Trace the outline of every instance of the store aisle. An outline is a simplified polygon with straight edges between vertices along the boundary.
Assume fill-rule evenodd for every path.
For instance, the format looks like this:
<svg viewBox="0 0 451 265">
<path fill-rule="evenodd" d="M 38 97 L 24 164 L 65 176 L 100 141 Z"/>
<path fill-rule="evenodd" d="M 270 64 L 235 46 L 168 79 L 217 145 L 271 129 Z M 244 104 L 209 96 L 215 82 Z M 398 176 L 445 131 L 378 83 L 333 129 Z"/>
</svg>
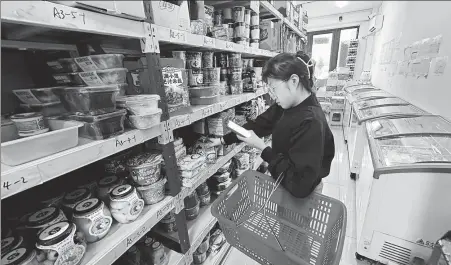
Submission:
<svg viewBox="0 0 451 265">
<path fill-rule="evenodd" d="M 340 265 L 365 265 L 368 263 L 359 262 L 355 259 L 356 245 L 355 204 L 355 182 L 349 178 L 349 166 L 347 150 L 344 142 L 342 129 L 339 127 L 331 127 L 335 139 L 336 151 L 336 155 L 332 164 L 331 173 L 327 178 L 323 179 L 324 183 L 323 193 L 328 196 L 339 199 L 346 204 L 348 215 L 346 238 Z M 245 265 L 260 265 L 233 247 L 232 249 L 221 265 L 232 265 L 236 264 Z"/>
</svg>

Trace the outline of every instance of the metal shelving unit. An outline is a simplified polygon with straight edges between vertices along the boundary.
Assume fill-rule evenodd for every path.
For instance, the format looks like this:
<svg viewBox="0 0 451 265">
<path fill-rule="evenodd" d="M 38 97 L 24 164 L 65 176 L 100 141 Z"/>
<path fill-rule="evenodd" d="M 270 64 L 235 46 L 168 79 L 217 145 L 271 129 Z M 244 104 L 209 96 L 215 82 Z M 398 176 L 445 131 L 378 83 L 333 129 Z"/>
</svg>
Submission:
<svg viewBox="0 0 451 265">
<path fill-rule="evenodd" d="M 233 107 L 265 94 L 261 92 L 227 96 L 222 97 L 221 102 L 206 106 L 193 106 L 189 113 L 169 116 L 160 65 L 160 50 L 159 43 L 168 43 L 182 47 L 241 53 L 246 57 L 272 58 L 276 53 L 269 51 L 247 47 L 238 44 L 155 25 L 146 0 L 142 3 L 148 19 L 141 21 L 68 6 L 46 1 L 7 1 L 1 3 L 1 14 L 2 28 L 9 29 L 2 40 L 2 48 L 32 49 L 62 51 L 78 51 L 81 56 L 90 54 L 91 49 L 86 46 L 96 47 L 95 51 L 139 54 L 146 57 L 150 83 L 147 87 L 143 87 L 146 94 L 155 93 L 160 94 L 162 111 L 161 124 L 147 130 L 129 130 L 118 136 L 104 140 L 96 141 L 80 138 L 77 147 L 15 167 L 1 165 L 2 189 L 1 196 L 2 200 L 104 158 L 152 139 L 157 138 L 162 147 L 170 193 L 163 201 L 155 205 L 145 207 L 139 219 L 129 224 L 115 224 L 105 239 L 89 245 L 81 264 L 111 264 L 124 253 L 168 213 L 175 208 L 178 233 L 173 239 L 178 241 L 180 253 L 169 251 L 169 264 L 186 264 L 192 260 L 192 254 L 216 221 L 207 207 L 195 222 L 187 223 L 183 211 L 183 199 L 243 148 L 243 144 L 237 145 L 235 149 L 202 172 L 199 176 L 195 177 L 191 187 L 182 187 L 175 158 L 173 130 L 189 125 L 196 121 Z M 267 2 L 261 0 L 260 5 L 282 20 L 299 35 L 304 35 Z M 208 259 L 209 264 L 217 264 L 227 251 L 228 247 L 224 246 L 221 252 Z"/>
</svg>

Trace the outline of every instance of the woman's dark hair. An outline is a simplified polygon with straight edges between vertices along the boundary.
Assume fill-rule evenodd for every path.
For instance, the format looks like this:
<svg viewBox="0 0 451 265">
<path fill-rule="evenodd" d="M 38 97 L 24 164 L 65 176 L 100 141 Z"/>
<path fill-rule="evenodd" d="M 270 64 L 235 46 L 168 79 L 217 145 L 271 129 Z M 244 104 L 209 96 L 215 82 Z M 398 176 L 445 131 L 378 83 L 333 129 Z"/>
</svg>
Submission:
<svg viewBox="0 0 451 265">
<path fill-rule="evenodd" d="M 267 82 L 267 78 L 272 78 L 281 80 L 288 81 L 291 75 L 295 74 L 299 76 L 301 83 L 305 89 L 311 92 L 312 91 L 313 83 L 314 67 L 308 55 L 302 51 L 298 51 L 296 54 L 288 53 L 282 53 L 277 55 L 269 60 L 265 65 L 263 69 L 262 74 L 263 81 Z M 310 67 L 306 68 L 308 64 Z M 302 63 L 301 59 L 304 61 Z"/>
</svg>

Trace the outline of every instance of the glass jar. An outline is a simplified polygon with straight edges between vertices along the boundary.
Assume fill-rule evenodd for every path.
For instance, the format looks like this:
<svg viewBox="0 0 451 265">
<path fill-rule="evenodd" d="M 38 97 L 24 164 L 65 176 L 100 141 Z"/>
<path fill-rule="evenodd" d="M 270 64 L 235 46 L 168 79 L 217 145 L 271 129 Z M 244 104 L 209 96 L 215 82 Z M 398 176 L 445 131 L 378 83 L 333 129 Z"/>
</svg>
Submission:
<svg viewBox="0 0 451 265">
<path fill-rule="evenodd" d="M 4 253 L 2 249 L 2 251 L 3 257 L 2 255 L 1 264 L 4 265 L 38 265 L 40 264 L 37 259 L 37 253 L 34 249 L 30 248 L 21 247 L 10 251 L 8 253 Z"/>
<path fill-rule="evenodd" d="M 103 178 L 101 180 L 100 178 L 98 185 L 98 197 L 102 200 L 108 205 L 109 205 L 109 193 L 116 187 L 120 185 L 124 184 L 125 180 L 114 175 Z"/>
<path fill-rule="evenodd" d="M 3 253 L 3 254 L 15 249 L 20 248 L 18 247 L 24 246 L 24 240 L 22 236 L 17 235 L 15 236 L 10 236 L 5 238 L 1 240 L 1 253 Z"/>
<path fill-rule="evenodd" d="M 74 206 L 77 204 L 81 201 L 88 199 L 92 197 L 92 195 L 89 189 L 87 188 L 80 188 L 66 194 L 63 199 L 62 204 L 63 208 L 65 211 L 66 215 L 70 218 L 71 218 L 73 211 Z"/>
<path fill-rule="evenodd" d="M 113 218 L 120 223 L 129 223 L 135 221 L 138 217 L 142 211 L 144 206 L 144 201 L 139 196 L 136 189 L 132 186 L 128 184 L 118 186 L 111 191 L 110 196 L 110 208 Z"/>
<path fill-rule="evenodd" d="M 65 215 L 62 210 L 55 207 L 48 207 L 37 211 L 29 216 L 28 215 L 27 223 L 27 227 L 30 228 L 37 229 L 38 231 L 52 225 L 61 221 L 66 221 L 67 219 Z"/>
<path fill-rule="evenodd" d="M 80 202 L 74 207 L 74 211 L 73 220 L 77 227 L 85 236 L 88 243 L 96 242 L 106 236 L 110 229 L 113 221 L 109 210 L 106 206 L 104 202 L 97 198 L 89 198 L 91 199 L 84 200 Z"/>
<path fill-rule="evenodd" d="M 61 204 L 63 199 L 65 195 L 65 193 L 63 192 L 55 196 L 53 196 L 47 197 L 47 198 L 41 201 L 42 205 L 45 207 L 61 207 Z"/>
<path fill-rule="evenodd" d="M 86 251 L 86 242 L 83 233 L 77 232 L 76 225 L 70 222 L 64 221 L 52 225 L 41 231 L 38 235 L 38 240 L 36 244 L 38 250 L 38 256 L 41 257 L 45 253 L 45 259 L 42 263 L 47 264 L 46 262 L 50 261 L 54 264 L 75 265 L 80 263 Z"/>
</svg>

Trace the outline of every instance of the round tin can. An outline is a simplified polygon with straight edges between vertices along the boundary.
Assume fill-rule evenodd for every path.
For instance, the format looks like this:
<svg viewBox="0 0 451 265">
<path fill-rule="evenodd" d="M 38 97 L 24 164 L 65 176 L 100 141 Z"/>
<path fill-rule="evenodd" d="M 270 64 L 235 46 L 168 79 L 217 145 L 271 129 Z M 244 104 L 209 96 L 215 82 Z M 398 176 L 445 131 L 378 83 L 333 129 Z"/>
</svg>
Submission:
<svg viewBox="0 0 451 265">
<path fill-rule="evenodd" d="M 41 113 L 33 112 L 28 113 L 24 113 L 18 114 L 11 116 L 11 120 L 17 128 L 18 134 L 20 137 L 24 137 L 36 135 L 44 133 L 49 131 L 49 129 L 45 123 L 43 115 Z"/>
<path fill-rule="evenodd" d="M 260 30 L 258 25 L 256 26 L 251 26 L 250 29 L 250 33 L 251 39 L 259 39 L 260 37 Z"/>
<path fill-rule="evenodd" d="M 259 26 L 259 14 L 255 13 L 257 12 L 252 11 L 251 14 L 251 20 L 250 25 L 253 26 Z"/>
<path fill-rule="evenodd" d="M 244 18 L 244 22 L 249 25 L 251 22 L 251 10 L 249 9 L 245 9 Z"/>
<path fill-rule="evenodd" d="M 227 67 L 227 57 L 228 57 L 226 53 L 218 53 L 217 56 L 217 61 L 218 67 L 225 68 Z"/>
<path fill-rule="evenodd" d="M 186 53 L 186 68 L 189 69 L 198 68 L 202 68 L 202 52 L 198 52 L 188 51 Z"/>
<path fill-rule="evenodd" d="M 231 23 L 233 22 L 232 17 L 232 8 L 224 8 L 223 11 L 223 23 Z"/>
<path fill-rule="evenodd" d="M 239 53 L 231 53 L 229 54 L 228 55 L 228 66 L 231 67 L 242 67 L 241 54 Z"/>
<path fill-rule="evenodd" d="M 255 48 L 259 48 L 259 39 L 251 39 L 250 43 L 250 47 Z"/>
<path fill-rule="evenodd" d="M 191 86 L 198 86 L 203 84 L 203 73 L 202 69 L 195 68 L 197 69 L 188 69 L 188 85 Z"/>
<path fill-rule="evenodd" d="M 217 25 L 221 25 L 223 22 L 223 11 L 221 10 L 215 10 L 214 13 L 214 23 L 215 27 Z"/>
<path fill-rule="evenodd" d="M 230 68 L 229 69 L 229 73 L 230 75 L 229 80 L 232 81 L 241 81 L 242 79 L 242 67 L 232 67 Z"/>
<path fill-rule="evenodd" d="M 210 68 L 214 67 L 214 52 L 210 52 L 208 51 L 202 53 L 202 67 L 205 68 Z"/>
<path fill-rule="evenodd" d="M 245 7 L 243 6 L 234 6 L 232 10 L 232 18 L 234 22 L 245 22 Z"/>
<path fill-rule="evenodd" d="M 221 68 L 220 73 L 220 82 L 224 82 L 222 81 L 228 82 L 229 78 L 228 77 L 228 69 L 226 68 Z"/>
<path fill-rule="evenodd" d="M 236 22 L 234 25 L 234 38 L 246 37 L 245 32 L 245 23 L 243 22 Z"/>
<path fill-rule="evenodd" d="M 250 32 L 250 25 L 246 23 L 245 24 L 245 33 L 244 37 L 249 38 Z"/>
<path fill-rule="evenodd" d="M 230 93 L 233 95 L 238 94 L 242 94 L 243 92 L 243 82 L 241 81 L 231 81 L 230 84 Z"/>
<path fill-rule="evenodd" d="M 228 92 L 228 88 L 227 81 L 220 81 L 219 90 L 219 94 L 221 95 L 225 95 L 229 94 Z"/>
<path fill-rule="evenodd" d="M 214 85 L 219 84 L 220 80 L 220 68 L 218 67 L 216 68 L 204 68 L 203 71 L 203 81 L 204 85 Z"/>
<path fill-rule="evenodd" d="M 186 68 L 186 52 L 184 51 L 172 51 L 172 54 L 173 58 L 184 60 L 183 61 Z"/>
<path fill-rule="evenodd" d="M 250 39 L 246 38 L 235 38 L 234 41 L 235 43 L 243 45 L 247 45 L 249 44 L 248 41 Z"/>
<path fill-rule="evenodd" d="M 234 35 L 234 23 L 228 23 L 228 41 L 233 41 Z"/>
<path fill-rule="evenodd" d="M 196 219 L 199 214 L 199 202 L 198 204 L 191 208 L 185 208 L 185 215 L 187 220 L 192 220 Z"/>
</svg>

